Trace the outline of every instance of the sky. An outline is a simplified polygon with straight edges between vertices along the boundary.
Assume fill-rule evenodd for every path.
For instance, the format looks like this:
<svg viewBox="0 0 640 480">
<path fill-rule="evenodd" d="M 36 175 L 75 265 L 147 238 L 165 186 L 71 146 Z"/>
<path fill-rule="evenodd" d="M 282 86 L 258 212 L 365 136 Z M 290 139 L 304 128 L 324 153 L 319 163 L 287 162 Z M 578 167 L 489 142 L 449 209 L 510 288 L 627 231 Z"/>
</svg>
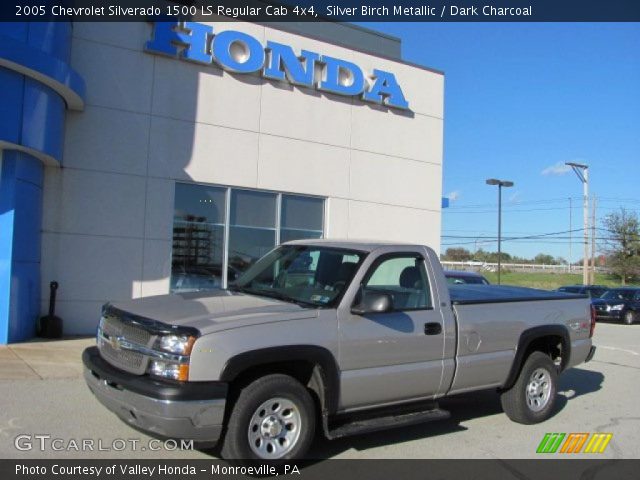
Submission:
<svg viewBox="0 0 640 480">
<path fill-rule="evenodd" d="M 462 246 L 468 249 L 497 250 L 497 187 L 484 184 L 486 179 L 493 178 L 514 181 L 515 187 L 503 189 L 503 252 L 530 258 L 541 252 L 569 259 L 569 232 L 532 239 L 512 240 L 508 238 L 570 231 L 570 210 L 572 219 L 572 262 L 582 258 L 582 183 L 564 162 L 589 164 L 590 191 L 596 198 L 596 225 L 601 228 L 603 217 L 623 207 L 640 214 L 640 23 L 435 23 L 364 23 L 360 25 L 402 38 L 402 59 L 445 71 L 444 164 L 443 195 L 450 198 L 450 208 L 443 210 L 442 251 L 451 246 Z M 596 236 L 603 237 L 608 234 L 600 229 Z"/>
</svg>

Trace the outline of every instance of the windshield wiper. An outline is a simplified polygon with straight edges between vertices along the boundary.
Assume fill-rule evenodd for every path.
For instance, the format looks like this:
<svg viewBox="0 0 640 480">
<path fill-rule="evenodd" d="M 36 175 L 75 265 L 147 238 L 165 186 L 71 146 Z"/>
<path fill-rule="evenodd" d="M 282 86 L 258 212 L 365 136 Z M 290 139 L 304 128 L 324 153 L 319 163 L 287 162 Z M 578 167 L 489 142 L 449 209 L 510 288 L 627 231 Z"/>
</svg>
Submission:
<svg viewBox="0 0 640 480">
<path fill-rule="evenodd" d="M 245 288 L 241 290 L 244 293 L 252 294 L 261 295 L 287 302 L 297 304 L 303 306 L 319 307 L 319 305 L 312 302 L 305 301 L 294 298 L 277 291 L 268 289 L 253 289 Z"/>
</svg>

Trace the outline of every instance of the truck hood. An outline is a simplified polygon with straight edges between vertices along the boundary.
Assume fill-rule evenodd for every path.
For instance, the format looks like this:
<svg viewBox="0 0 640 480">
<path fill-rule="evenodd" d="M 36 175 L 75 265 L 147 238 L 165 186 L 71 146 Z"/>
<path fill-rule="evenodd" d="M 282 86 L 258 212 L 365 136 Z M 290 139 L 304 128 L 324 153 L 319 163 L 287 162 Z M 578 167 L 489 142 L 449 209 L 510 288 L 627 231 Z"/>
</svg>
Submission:
<svg viewBox="0 0 640 480">
<path fill-rule="evenodd" d="M 318 316 L 317 310 L 274 299 L 223 290 L 218 291 L 200 292 L 154 296 L 123 302 L 116 302 L 109 304 L 114 308 L 130 314 L 171 325 L 187 326 L 198 329 L 203 335 L 217 331 L 270 322 L 313 318 Z"/>
</svg>

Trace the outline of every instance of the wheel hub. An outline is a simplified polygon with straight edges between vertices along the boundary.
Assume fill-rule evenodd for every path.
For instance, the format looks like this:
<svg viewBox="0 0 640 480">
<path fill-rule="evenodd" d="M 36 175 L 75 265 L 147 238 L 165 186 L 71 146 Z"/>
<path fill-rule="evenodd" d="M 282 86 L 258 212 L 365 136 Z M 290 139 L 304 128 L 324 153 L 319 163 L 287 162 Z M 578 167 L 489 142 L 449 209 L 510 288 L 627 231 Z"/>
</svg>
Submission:
<svg viewBox="0 0 640 480">
<path fill-rule="evenodd" d="M 250 420 L 248 427 L 248 439 L 250 448 L 259 458 L 268 459 L 278 459 L 284 457 L 295 447 L 299 440 L 302 427 L 302 418 L 299 407 L 289 399 L 281 397 L 276 397 L 262 403 L 255 411 Z"/>
<path fill-rule="evenodd" d="M 528 407 L 533 411 L 536 412 L 543 410 L 548 403 L 551 396 L 551 378 L 549 373 L 546 369 L 538 368 L 532 374 L 526 388 L 526 398 Z"/>
<path fill-rule="evenodd" d="M 261 430 L 262 435 L 270 438 L 274 438 L 280 435 L 284 427 L 280 420 L 274 415 L 270 415 L 262 421 Z"/>
</svg>

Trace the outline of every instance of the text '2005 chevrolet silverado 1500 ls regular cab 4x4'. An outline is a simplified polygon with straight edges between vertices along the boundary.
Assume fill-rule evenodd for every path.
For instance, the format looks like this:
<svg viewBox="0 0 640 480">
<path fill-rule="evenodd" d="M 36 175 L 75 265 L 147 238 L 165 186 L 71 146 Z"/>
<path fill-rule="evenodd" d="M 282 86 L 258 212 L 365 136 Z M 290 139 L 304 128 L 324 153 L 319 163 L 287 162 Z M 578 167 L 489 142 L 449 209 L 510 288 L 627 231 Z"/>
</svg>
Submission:
<svg viewBox="0 0 640 480">
<path fill-rule="evenodd" d="M 525 425 L 540 422 L 553 415 L 558 373 L 593 357 L 592 335 L 595 323 L 587 297 L 520 288 L 482 285 L 448 286 L 436 253 L 426 246 L 367 242 L 316 240 L 290 242 L 274 249 L 248 269 L 228 290 L 156 296 L 105 306 L 98 328 L 97 347 L 88 348 L 83 355 L 86 382 L 99 401 L 129 424 L 158 436 L 221 443 L 223 457 L 237 459 L 285 460 L 303 457 L 318 429 L 330 438 L 447 418 L 449 413 L 437 407 L 437 398 L 474 390 L 497 389 L 507 416 Z"/>
</svg>

